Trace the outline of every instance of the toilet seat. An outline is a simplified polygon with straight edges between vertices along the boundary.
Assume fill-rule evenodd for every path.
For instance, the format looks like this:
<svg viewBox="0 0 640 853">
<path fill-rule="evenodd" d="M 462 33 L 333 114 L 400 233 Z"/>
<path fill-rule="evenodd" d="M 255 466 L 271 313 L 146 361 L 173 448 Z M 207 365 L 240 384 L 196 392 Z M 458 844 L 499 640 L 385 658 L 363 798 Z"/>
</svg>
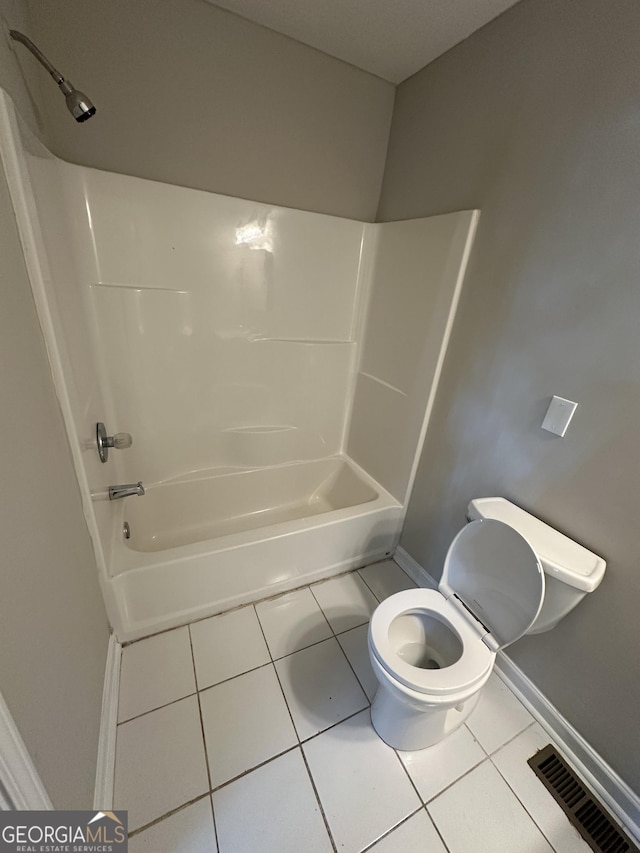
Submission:
<svg viewBox="0 0 640 853">
<path fill-rule="evenodd" d="M 543 602 L 545 587 L 544 573 L 536 554 L 523 536 L 508 525 L 500 521 L 489 519 L 471 522 L 456 535 L 448 551 L 439 590 L 413 589 L 395 594 L 381 603 L 372 616 L 369 629 L 369 647 L 374 658 L 389 678 L 415 692 L 440 697 L 471 692 L 476 684 L 479 688 L 492 668 L 496 651 L 513 642 L 526 633 L 537 617 Z M 461 656 L 453 664 L 437 669 L 424 669 L 407 663 L 396 650 L 397 638 L 392 641 L 389 635 L 392 623 L 401 615 L 426 614 L 438 620 L 458 638 L 462 646 Z"/>
<path fill-rule="evenodd" d="M 448 599 L 458 600 L 485 628 L 484 641 L 495 651 L 504 648 L 524 635 L 535 622 L 543 603 L 545 592 L 545 575 L 537 555 L 525 537 L 505 522 L 493 519 L 484 519 L 471 522 L 456 535 L 448 550 L 439 587 L 440 592 Z"/>
<path fill-rule="evenodd" d="M 420 693 L 442 696 L 467 691 L 483 678 L 492 667 L 495 655 L 481 639 L 482 635 L 460 611 L 438 591 L 425 589 L 411 589 L 396 594 L 383 601 L 374 612 L 370 622 L 370 646 L 377 660 L 388 675 L 407 687 Z M 421 669 L 406 662 L 397 653 L 388 637 L 390 625 L 398 616 L 421 613 L 432 616 L 440 621 L 456 635 L 462 644 L 461 657 L 452 665 L 438 669 Z"/>
</svg>

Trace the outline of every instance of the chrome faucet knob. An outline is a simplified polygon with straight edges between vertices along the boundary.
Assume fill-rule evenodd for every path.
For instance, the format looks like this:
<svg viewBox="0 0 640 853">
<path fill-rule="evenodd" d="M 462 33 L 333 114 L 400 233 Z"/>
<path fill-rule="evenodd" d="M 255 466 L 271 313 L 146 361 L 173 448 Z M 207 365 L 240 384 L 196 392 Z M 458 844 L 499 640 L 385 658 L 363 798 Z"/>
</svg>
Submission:
<svg viewBox="0 0 640 853">
<path fill-rule="evenodd" d="M 114 435 L 112 439 L 113 443 L 111 446 L 115 449 L 123 449 L 131 447 L 132 443 L 132 436 L 128 433 L 122 432 Z"/>
<path fill-rule="evenodd" d="M 98 422 L 96 426 L 96 443 L 101 462 L 105 463 L 108 459 L 108 452 L 109 448 L 120 449 L 131 447 L 132 443 L 132 436 L 127 433 L 118 433 L 113 436 L 108 436 L 104 423 Z"/>
</svg>

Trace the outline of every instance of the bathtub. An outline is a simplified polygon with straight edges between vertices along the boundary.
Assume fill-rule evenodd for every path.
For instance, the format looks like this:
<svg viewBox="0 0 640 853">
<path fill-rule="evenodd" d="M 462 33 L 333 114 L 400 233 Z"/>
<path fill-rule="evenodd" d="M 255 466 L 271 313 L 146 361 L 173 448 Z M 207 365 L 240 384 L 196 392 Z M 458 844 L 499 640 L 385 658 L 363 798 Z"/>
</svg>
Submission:
<svg viewBox="0 0 640 853">
<path fill-rule="evenodd" d="M 128 641 L 301 586 L 388 556 L 392 552 L 401 525 L 402 505 L 348 458 L 340 456 L 267 468 L 177 479 L 148 487 L 144 497 L 127 497 L 120 502 L 113 546 L 110 584 L 120 618 L 116 630 L 121 641 Z M 122 533 L 125 520 L 129 524 L 130 538 L 126 540 Z"/>
</svg>

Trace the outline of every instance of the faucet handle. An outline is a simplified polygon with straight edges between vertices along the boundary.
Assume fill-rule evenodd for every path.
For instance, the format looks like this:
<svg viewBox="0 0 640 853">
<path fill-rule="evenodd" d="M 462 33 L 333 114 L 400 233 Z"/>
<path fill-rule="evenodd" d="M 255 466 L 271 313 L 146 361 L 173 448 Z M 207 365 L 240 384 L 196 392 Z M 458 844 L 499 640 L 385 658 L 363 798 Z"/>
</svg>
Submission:
<svg viewBox="0 0 640 853">
<path fill-rule="evenodd" d="M 112 445 L 114 449 L 124 449 L 128 448 L 132 446 L 132 437 L 129 433 L 123 432 L 121 433 L 116 433 L 113 437 L 113 443 Z"/>
<path fill-rule="evenodd" d="M 109 448 L 120 449 L 125 449 L 131 447 L 132 443 L 132 436 L 127 433 L 118 433 L 113 436 L 108 436 L 104 423 L 100 422 L 96 424 L 96 443 L 101 462 L 105 463 L 108 459 L 108 452 Z"/>
</svg>

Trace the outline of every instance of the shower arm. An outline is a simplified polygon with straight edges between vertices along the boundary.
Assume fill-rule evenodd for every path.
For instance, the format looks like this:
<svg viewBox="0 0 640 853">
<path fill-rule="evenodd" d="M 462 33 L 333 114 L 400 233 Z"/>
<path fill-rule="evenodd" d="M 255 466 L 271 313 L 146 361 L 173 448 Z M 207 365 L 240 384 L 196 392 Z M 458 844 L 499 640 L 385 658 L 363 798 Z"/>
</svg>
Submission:
<svg viewBox="0 0 640 853">
<path fill-rule="evenodd" d="M 11 29 L 9 33 L 12 39 L 21 43 L 32 53 L 49 73 L 56 83 L 60 86 L 65 83 L 69 85 L 65 79 L 40 50 L 29 38 L 19 31 Z"/>
<path fill-rule="evenodd" d="M 9 34 L 10 38 L 24 45 L 47 71 L 54 80 L 65 97 L 67 107 L 77 122 L 83 122 L 96 113 L 96 107 L 86 95 L 74 87 L 52 64 L 40 50 L 29 38 L 19 31 L 10 29 Z"/>
</svg>

